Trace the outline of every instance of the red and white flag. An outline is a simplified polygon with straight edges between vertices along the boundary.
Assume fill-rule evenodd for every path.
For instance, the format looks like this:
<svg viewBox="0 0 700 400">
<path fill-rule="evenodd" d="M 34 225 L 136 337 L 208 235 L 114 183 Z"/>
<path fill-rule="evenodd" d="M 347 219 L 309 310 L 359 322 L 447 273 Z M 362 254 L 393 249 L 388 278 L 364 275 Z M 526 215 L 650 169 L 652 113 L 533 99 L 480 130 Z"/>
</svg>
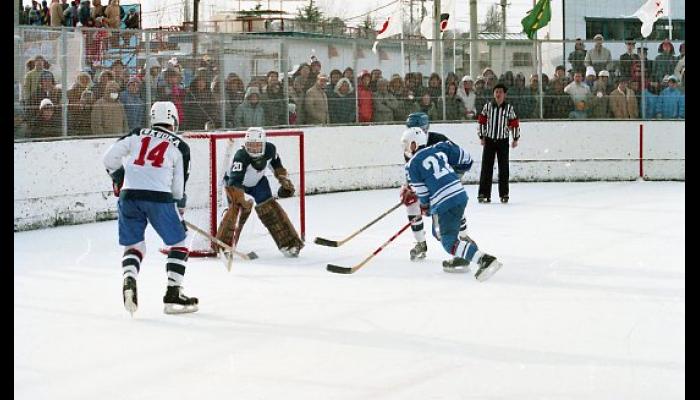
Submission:
<svg viewBox="0 0 700 400">
<path fill-rule="evenodd" d="M 654 23 L 660 18 L 670 17 L 669 0 L 649 0 L 639 8 L 633 15 L 642 21 L 641 33 L 646 39 L 652 32 Z"/>
<path fill-rule="evenodd" d="M 403 34 L 402 27 L 402 12 L 401 7 L 402 1 L 397 2 L 398 5 L 394 12 L 385 19 L 382 24 L 379 30 L 377 37 L 372 49 L 373 53 L 377 53 L 376 47 L 379 40 L 399 34 Z"/>
</svg>

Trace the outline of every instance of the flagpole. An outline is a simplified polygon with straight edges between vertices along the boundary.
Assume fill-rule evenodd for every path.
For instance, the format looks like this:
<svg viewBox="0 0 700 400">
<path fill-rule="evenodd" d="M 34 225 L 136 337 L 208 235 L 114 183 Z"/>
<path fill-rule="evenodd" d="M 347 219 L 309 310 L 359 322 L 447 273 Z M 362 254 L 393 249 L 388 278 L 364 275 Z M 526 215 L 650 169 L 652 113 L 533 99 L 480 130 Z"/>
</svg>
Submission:
<svg viewBox="0 0 700 400">
<path fill-rule="evenodd" d="M 403 12 L 402 1 L 399 1 L 400 16 L 401 32 L 400 36 L 401 42 L 400 44 L 401 48 L 401 64 L 402 80 L 404 76 L 405 78 L 405 61 L 404 38 L 404 30 L 403 32 L 404 24 L 404 17 Z"/>
</svg>

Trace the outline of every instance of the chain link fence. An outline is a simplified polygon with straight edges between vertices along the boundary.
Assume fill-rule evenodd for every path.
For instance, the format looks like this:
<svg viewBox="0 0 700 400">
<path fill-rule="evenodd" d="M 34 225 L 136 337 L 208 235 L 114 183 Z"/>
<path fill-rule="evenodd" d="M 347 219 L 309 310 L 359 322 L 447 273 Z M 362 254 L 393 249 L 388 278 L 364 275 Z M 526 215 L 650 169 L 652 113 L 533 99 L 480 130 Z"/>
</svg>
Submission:
<svg viewBox="0 0 700 400">
<path fill-rule="evenodd" d="M 179 111 L 179 129 L 191 131 L 315 125 L 341 125 L 403 123 L 410 112 L 425 111 L 433 121 L 473 120 L 491 98 L 493 85 L 501 82 L 508 87 L 507 97 L 521 119 L 684 119 L 685 74 L 684 43 L 655 41 L 631 43 L 606 41 L 599 50 L 594 41 L 530 41 L 520 34 L 483 34 L 477 42 L 457 36 L 430 43 L 442 47 L 434 63 L 425 38 L 384 39 L 375 46 L 371 39 L 333 37 L 327 33 L 285 32 L 233 34 L 85 28 L 80 29 L 16 26 L 15 31 L 14 97 L 14 139 L 102 135 L 119 136 L 134 128 L 148 126 L 150 105 L 156 101 L 173 101 Z"/>
</svg>

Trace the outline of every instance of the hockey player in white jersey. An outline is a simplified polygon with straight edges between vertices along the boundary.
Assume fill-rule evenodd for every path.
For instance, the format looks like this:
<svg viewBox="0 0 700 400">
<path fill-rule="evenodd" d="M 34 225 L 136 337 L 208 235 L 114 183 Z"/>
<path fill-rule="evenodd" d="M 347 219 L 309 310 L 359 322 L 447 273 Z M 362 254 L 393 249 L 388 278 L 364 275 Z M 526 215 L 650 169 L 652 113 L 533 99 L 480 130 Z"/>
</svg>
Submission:
<svg viewBox="0 0 700 400">
<path fill-rule="evenodd" d="M 276 150 L 274 144 L 267 142 L 265 130 L 259 127 L 251 127 L 246 132 L 244 146 L 235 152 L 230 168 L 225 177 L 225 188 L 229 206 L 217 230 L 217 238 L 225 242 L 235 245 L 238 241 L 241 230 L 251 211 L 253 202 L 245 199 L 245 194 L 251 195 L 256 204 L 255 209 L 260 220 L 270 233 L 278 248 L 287 257 L 297 257 L 304 244 L 285 212 L 272 194 L 269 182 L 265 174 L 266 170 L 270 168 L 281 185 L 276 195 L 281 198 L 291 197 L 295 191 L 294 186 L 288 175 Z"/>
<path fill-rule="evenodd" d="M 119 244 L 125 247 L 122 259 L 124 307 L 132 314 L 137 310 L 138 303 L 136 279 L 146 250 L 144 232 L 149 222 L 166 245 L 170 247 L 166 263 L 167 279 L 167 289 L 164 298 L 164 312 L 170 314 L 198 311 L 198 298 L 184 296 L 182 286 L 189 250 L 186 244 L 186 230 L 181 218 L 186 205 L 185 185 L 189 174 L 190 153 L 189 148 L 182 138 L 176 135 L 179 120 L 177 110 L 173 102 L 155 102 L 151 108 L 151 128 L 135 129 L 115 142 L 104 155 L 103 162 L 113 181 L 115 195 L 119 195 L 118 206 L 118 222 Z"/>
</svg>

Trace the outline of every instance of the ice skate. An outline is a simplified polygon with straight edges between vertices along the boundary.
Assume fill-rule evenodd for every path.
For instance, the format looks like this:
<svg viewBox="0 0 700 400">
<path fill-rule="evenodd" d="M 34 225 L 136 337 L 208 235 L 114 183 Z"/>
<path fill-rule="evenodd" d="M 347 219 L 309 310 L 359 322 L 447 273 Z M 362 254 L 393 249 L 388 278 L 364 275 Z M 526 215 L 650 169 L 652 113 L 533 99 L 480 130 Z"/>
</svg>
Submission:
<svg viewBox="0 0 700 400">
<path fill-rule="evenodd" d="M 189 313 L 198 311 L 198 299 L 194 297 L 187 297 L 182 292 L 183 288 L 180 286 L 168 286 L 166 293 L 163 299 L 164 303 L 164 312 L 167 314 L 172 314 Z"/>
<path fill-rule="evenodd" d="M 123 288 L 123 295 L 124 307 L 132 316 L 137 310 L 138 305 L 137 296 L 137 287 L 135 278 L 129 276 L 124 279 Z"/>
<path fill-rule="evenodd" d="M 300 250 L 298 247 L 292 246 L 290 247 L 281 248 L 280 251 L 287 257 L 298 257 Z"/>
<path fill-rule="evenodd" d="M 415 246 L 410 251 L 410 260 L 413 261 L 424 259 L 426 257 L 427 249 L 427 244 L 426 240 L 421 242 L 417 242 Z"/>
<path fill-rule="evenodd" d="M 501 204 L 502 203 L 508 203 L 509 197 L 510 196 L 504 196 L 500 197 Z"/>
<path fill-rule="evenodd" d="M 479 267 L 475 275 L 476 279 L 482 282 L 488 279 L 496 272 L 501 268 L 502 264 L 494 257 L 488 254 L 484 254 L 478 261 Z"/>
<path fill-rule="evenodd" d="M 464 273 L 469 272 L 470 268 L 469 267 L 470 262 L 463 258 L 459 257 L 455 257 L 451 260 L 447 260 L 442 263 L 444 272 L 453 273 Z"/>
</svg>

